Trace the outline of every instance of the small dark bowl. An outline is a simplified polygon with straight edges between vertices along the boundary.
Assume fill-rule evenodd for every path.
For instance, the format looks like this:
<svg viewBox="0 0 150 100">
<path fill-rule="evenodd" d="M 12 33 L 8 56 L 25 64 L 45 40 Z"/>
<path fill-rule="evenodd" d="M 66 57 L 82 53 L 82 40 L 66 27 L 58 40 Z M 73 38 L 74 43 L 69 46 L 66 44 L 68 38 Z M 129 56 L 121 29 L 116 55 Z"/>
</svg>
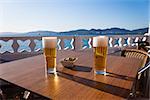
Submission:
<svg viewBox="0 0 150 100">
<path fill-rule="evenodd" d="M 64 58 L 61 62 L 61 64 L 65 67 L 74 67 L 74 63 L 76 62 L 78 58 L 72 58 L 68 57 L 70 58 Z"/>
</svg>

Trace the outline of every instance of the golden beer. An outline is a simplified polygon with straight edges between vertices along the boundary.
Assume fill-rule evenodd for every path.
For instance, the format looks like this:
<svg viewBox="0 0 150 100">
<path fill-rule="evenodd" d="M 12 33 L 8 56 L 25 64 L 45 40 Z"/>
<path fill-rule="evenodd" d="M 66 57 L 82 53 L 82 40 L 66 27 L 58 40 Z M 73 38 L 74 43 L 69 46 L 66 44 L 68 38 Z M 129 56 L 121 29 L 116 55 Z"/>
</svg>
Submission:
<svg viewBox="0 0 150 100">
<path fill-rule="evenodd" d="M 95 47 L 94 50 L 94 58 L 95 68 L 96 70 L 100 70 L 105 71 L 106 69 L 106 61 L 107 57 L 106 59 L 107 55 L 107 47 Z"/>
<path fill-rule="evenodd" d="M 57 47 L 56 49 L 57 45 L 57 37 L 44 37 L 42 38 L 43 46 L 43 50 L 45 61 L 46 68 L 48 73 L 55 73 L 56 71 L 56 59 Z"/>
<path fill-rule="evenodd" d="M 56 65 L 56 48 L 44 48 L 44 53 L 46 61 L 46 64 L 48 68 L 54 68 Z"/>
<path fill-rule="evenodd" d="M 106 65 L 107 55 L 107 51 L 108 45 L 107 47 L 108 43 L 108 38 L 104 36 L 96 36 L 98 37 L 93 37 L 93 41 L 94 55 L 94 64 L 95 72 L 98 74 L 105 74 L 106 72 Z"/>
</svg>

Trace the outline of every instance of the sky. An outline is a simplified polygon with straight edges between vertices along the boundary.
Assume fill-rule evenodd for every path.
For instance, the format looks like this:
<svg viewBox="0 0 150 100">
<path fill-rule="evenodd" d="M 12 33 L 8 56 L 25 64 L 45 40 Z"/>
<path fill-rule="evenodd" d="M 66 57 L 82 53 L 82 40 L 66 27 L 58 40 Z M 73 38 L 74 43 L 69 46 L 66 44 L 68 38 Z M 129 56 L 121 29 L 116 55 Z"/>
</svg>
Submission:
<svg viewBox="0 0 150 100">
<path fill-rule="evenodd" d="M 35 31 L 44 30 L 60 32 L 65 31 L 80 29 L 89 29 L 93 28 L 98 29 L 102 29 L 116 27 L 123 28 L 131 30 L 140 28 L 144 28 L 149 26 L 149 8 L 149 0 L 0 0 L 0 32 L 24 32 Z"/>
</svg>

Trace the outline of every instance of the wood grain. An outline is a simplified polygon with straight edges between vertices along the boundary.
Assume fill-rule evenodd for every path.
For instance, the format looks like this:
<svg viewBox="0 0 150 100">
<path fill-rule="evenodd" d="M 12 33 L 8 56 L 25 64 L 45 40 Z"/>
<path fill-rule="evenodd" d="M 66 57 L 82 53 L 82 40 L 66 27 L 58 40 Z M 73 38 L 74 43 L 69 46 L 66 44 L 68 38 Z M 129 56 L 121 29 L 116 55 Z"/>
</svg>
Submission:
<svg viewBox="0 0 150 100">
<path fill-rule="evenodd" d="M 14 84 L 41 95 L 52 99 L 62 100 L 73 99 L 85 99 L 94 100 L 100 99 L 105 100 L 110 98 L 116 100 L 125 99 L 121 97 L 101 90 L 100 90 L 78 82 L 78 81 L 71 80 L 67 78 L 57 75 L 59 76 L 53 75 L 47 75 L 45 72 L 45 68 L 44 59 L 43 55 L 38 55 L 40 56 L 37 56 L 15 61 L 2 64 L 0 64 L 0 78 Z M 133 81 L 121 79 L 113 77 L 100 75 L 95 75 L 93 71 L 89 72 L 84 72 L 76 71 L 69 69 L 65 68 L 61 65 L 59 61 L 62 59 L 66 57 L 78 57 L 78 62 L 77 60 L 76 65 L 80 65 L 89 67 L 93 67 L 93 56 L 92 51 L 87 51 L 83 52 L 79 51 L 58 51 L 57 56 L 57 69 L 62 72 L 75 76 L 90 80 L 97 82 L 99 82 L 118 87 L 118 88 L 122 88 L 130 90 L 132 86 L 133 82 Z M 107 65 L 107 70 L 110 72 L 117 74 L 131 77 L 135 78 L 136 74 L 137 71 L 140 66 L 141 62 L 140 61 L 136 59 L 132 59 L 114 56 L 108 56 Z"/>
</svg>

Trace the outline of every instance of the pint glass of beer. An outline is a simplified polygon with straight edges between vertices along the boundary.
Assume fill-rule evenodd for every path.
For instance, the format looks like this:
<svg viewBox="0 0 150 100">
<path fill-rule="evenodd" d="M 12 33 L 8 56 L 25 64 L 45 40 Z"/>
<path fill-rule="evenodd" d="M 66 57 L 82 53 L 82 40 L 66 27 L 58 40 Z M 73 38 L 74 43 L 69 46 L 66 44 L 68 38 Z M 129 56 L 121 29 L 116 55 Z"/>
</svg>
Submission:
<svg viewBox="0 0 150 100">
<path fill-rule="evenodd" d="M 93 37 L 93 42 L 94 56 L 94 65 L 95 69 L 94 69 L 96 74 L 106 74 L 106 65 L 107 55 L 108 41 L 108 37 L 104 36 L 96 36 L 98 37 Z"/>
<path fill-rule="evenodd" d="M 43 46 L 43 50 L 45 61 L 46 66 L 48 74 L 49 73 L 56 73 L 56 59 L 57 45 L 57 37 L 44 37 L 42 38 Z"/>
</svg>

